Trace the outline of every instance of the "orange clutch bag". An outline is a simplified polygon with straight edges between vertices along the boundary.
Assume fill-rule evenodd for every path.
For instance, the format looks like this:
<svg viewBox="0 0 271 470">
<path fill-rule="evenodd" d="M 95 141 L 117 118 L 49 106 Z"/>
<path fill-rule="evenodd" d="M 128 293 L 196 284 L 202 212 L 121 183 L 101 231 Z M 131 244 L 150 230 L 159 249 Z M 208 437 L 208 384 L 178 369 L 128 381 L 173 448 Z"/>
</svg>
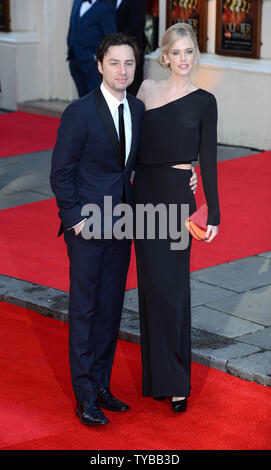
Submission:
<svg viewBox="0 0 271 470">
<path fill-rule="evenodd" d="M 192 236 L 197 240 L 204 240 L 206 236 L 207 226 L 208 209 L 206 204 L 204 204 L 197 210 L 185 221 L 185 225 L 186 227 L 189 231 Z"/>
</svg>

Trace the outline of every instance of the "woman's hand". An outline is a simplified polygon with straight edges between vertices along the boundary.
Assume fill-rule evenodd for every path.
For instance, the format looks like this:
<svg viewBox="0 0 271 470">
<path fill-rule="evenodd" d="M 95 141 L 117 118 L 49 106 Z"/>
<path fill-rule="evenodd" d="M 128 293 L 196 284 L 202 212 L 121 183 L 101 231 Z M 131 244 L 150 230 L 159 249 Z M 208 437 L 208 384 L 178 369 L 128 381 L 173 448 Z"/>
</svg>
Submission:
<svg viewBox="0 0 271 470">
<path fill-rule="evenodd" d="M 192 176 L 190 180 L 190 185 L 191 189 L 193 192 L 194 195 L 197 187 L 197 172 L 196 172 L 194 167 L 192 165 Z"/>
<path fill-rule="evenodd" d="M 204 241 L 207 242 L 211 242 L 213 239 L 218 233 L 218 226 L 216 226 L 208 225 L 207 228 L 206 236 Z M 209 236 L 210 234 L 210 238 Z"/>
</svg>

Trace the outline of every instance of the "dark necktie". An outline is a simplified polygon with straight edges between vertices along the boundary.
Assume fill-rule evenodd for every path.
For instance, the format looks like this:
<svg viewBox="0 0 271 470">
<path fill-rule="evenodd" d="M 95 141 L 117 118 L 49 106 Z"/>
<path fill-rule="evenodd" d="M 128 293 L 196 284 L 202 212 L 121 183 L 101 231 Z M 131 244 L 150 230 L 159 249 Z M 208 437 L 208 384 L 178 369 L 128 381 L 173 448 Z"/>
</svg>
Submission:
<svg viewBox="0 0 271 470">
<path fill-rule="evenodd" d="M 124 105 L 122 104 L 120 104 L 118 108 L 119 118 L 119 138 L 120 142 L 121 154 L 123 169 L 125 166 L 126 146 L 125 139 L 125 135 L 124 118 L 123 114 L 124 110 Z"/>
<path fill-rule="evenodd" d="M 90 4 L 92 3 L 92 0 L 82 0 L 82 3 L 87 2 Z"/>
</svg>

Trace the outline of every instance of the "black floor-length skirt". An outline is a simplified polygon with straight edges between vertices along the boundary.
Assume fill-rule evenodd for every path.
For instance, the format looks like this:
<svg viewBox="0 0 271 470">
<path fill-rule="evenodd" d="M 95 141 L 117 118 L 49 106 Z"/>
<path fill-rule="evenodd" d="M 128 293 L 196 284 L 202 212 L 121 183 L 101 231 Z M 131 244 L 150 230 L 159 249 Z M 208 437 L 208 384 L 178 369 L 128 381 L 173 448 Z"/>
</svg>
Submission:
<svg viewBox="0 0 271 470">
<path fill-rule="evenodd" d="M 190 261 L 191 237 L 188 238 L 189 242 L 185 250 L 171 250 L 172 239 L 169 234 L 163 239 L 158 239 L 159 217 L 156 217 L 155 239 L 147 239 L 147 224 L 145 219 L 145 235 L 143 239 L 137 236 L 139 220 L 134 217 L 134 237 L 137 265 L 142 365 L 142 387 L 144 396 L 190 396 L 191 344 L 190 272 Z M 162 204 L 169 208 L 169 204 L 176 204 L 180 215 L 181 204 L 189 204 L 189 214 L 196 210 L 194 195 L 189 185 L 192 172 L 188 170 L 177 169 L 168 164 L 158 165 L 141 165 L 137 167 L 134 182 L 133 205 L 136 212 L 138 204 Z M 180 229 L 180 216 L 178 221 Z"/>
</svg>

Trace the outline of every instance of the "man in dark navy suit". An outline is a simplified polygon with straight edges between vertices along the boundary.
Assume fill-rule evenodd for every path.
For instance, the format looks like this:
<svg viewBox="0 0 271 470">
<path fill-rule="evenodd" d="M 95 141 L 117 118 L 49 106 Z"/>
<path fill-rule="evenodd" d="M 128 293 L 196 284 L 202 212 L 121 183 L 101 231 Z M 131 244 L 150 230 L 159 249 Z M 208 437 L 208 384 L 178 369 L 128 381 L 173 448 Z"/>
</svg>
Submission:
<svg viewBox="0 0 271 470">
<path fill-rule="evenodd" d="M 130 407 L 115 397 L 111 392 L 110 383 L 111 372 L 118 336 L 130 257 L 131 240 L 105 237 L 86 239 L 83 232 L 87 224 L 86 215 L 82 214 L 82 208 L 90 203 L 95 204 L 102 210 L 105 196 L 112 196 L 112 209 L 124 201 L 130 202 L 132 187 L 130 179 L 135 165 L 138 150 L 144 107 L 143 103 L 132 95 L 126 93 L 126 88 L 132 83 L 139 53 L 135 41 L 121 33 L 105 37 L 97 53 L 98 68 L 103 78 L 102 84 L 92 92 L 70 104 L 63 113 L 52 158 L 51 184 L 59 210 L 61 225 L 59 235 L 64 232 L 70 264 L 69 327 L 69 352 L 72 383 L 77 403 L 76 413 L 83 423 L 89 425 L 101 425 L 109 422 L 101 408 L 117 411 L 125 411 Z"/>
<path fill-rule="evenodd" d="M 117 29 L 118 31 L 129 35 L 135 38 L 140 51 L 140 57 L 139 62 L 136 68 L 135 77 L 133 83 L 129 87 L 127 91 L 135 95 L 136 95 L 139 88 L 143 80 L 144 55 L 145 43 L 145 37 L 144 33 L 146 9 L 146 0 L 111 0 L 116 7 L 117 19 Z"/>
<path fill-rule="evenodd" d="M 96 56 L 99 45 L 105 36 L 117 32 L 116 21 L 116 12 L 109 0 L 74 0 L 73 8 L 71 13 L 69 29 L 67 40 L 68 46 L 68 53 L 67 60 L 69 60 L 70 71 L 76 85 L 79 96 L 80 98 L 93 90 L 101 83 L 101 79 L 97 70 L 96 61 Z"/>
</svg>

